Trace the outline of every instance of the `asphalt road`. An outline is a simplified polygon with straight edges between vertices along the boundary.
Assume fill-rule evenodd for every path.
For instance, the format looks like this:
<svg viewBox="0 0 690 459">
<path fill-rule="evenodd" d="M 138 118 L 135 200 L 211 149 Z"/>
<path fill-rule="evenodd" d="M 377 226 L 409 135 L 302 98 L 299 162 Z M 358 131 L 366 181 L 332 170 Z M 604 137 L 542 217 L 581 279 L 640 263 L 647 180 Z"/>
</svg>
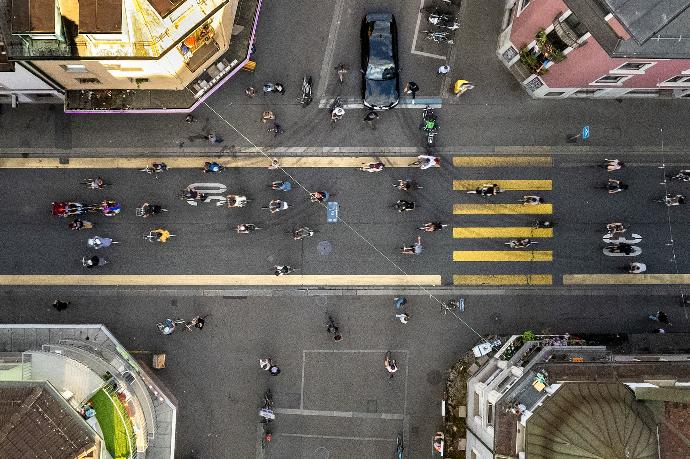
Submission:
<svg viewBox="0 0 690 459">
<path fill-rule="evenodd" d="M 651 331 L 656 325 L 645 317 L 661 308 L 668 313 L 672 323 L 669 332 L 690 332 L 674 296 L 596 295 L 584 297 L 569 295 L 470 295 L 465 298 L 466 310 L 459 317 L 473 328 L 469 328 L 453 315 L 440 315 L 438 302 L 425 296 L 408 297 L 407 311 L 413 316 L 406 326 L 395 320 L 391 296 L 336 296 L 216 297 L 151 295 L 126 292 L 85 294 L 43 289 L 23 294 L 5 290 L 0 298 L 0 310 L 6 323 L 104 323 L 130 351 L 166 351 L 167 367 L 157 373 L 179 400 L 176 458 L 255 457 L 259 449 L 258 412 L 264 390 L 272 389 L 278 418 L 273 422 L 274 438 L 266 452 L 266 458 L 304 457 L 309 458 L 393 457 L 396 434 L 405 433 L 407 458 L 428 458 L 431 438 L 440 421 L 440 401 L 446 369 L 479 340 L 476 334 L 516 334 L 528 329 L 548 333 L 631 333 Z M 204 329 L 164 336 L 157 333 L 155 323 L 168 317 L 189 319 L 198 314 L 210 314 Z M 329 313 L 336 318 L 344 336 L 343 342 L 333 343 L 322 324 Z M 391 381 L 383 367 L 383 354 L 391 349 L 402 367 Z M 270 355 L 283 371 L 275 378 L 258 369 L 258 358 Z M 50 305 L 56 297 L 73 301 L 68 309 L 58 313 Z M 663 340 L 665 335 L 651 335 L 641 343 Z"/>
<path fill-rule="evenodd" d="M 623 170 L 610 174 L 597 165 L 606 154 L 553 155 L 554 167 L 453 167 L 451 157 L 443 156 L 443 167 L 424 171 L 394 168 L 375 174 L 340 168 L 312 168 L 288 169 L 293 181 L 311 190 L 328 190 L 339 204 L 342 223 L 326 224 L 326 209 L 308 201 L 307 191 L 298 187 L 287 193 L 270 190 L 272 180 L 286 179 L 282 172 L 263 169 L 229 169 L 218 175 L 203 175 L 199 169 L 172 169 L 157 179 L 134 170 L 42 170 L 0 169 L 0 191 L 5 198 L 0 216 L 7 224 L 2 227 L 0 274 L 82 274 L 81 257 L 95 252 L 86 248 L 87 237 L 96 234 L 121 242 L 98 252 L 111 262 L 92 274 L 270 274 L 273 264 L 287 264 L 301 270 L 300 274 L 442 274 L 444 285 L 452 285 L 454 274 L 552 274 L 557 286 L 563 274 L 620 273 L 631 257 L 606 257 L 602 252 L 605 223 L 621 220 L 642 237 L 642 254 L 634 259 L 647 263 L 648 273 L 690 273 L 687 205 L 669 208 L 657 202 L 666 192 L 688 194 L 690 183 L 664 181 L 664 176 L 690 166 L 681 155 L 630 154 L 620 158 L 628 164 Z M 452 238 L 452 228 L 530 227 L 536 217 L 555 220 L 554 238 L 537 239 L 536 251 L 553 251 L 553 262 L 521 261 L 453 262 L 453 251 L 511 251 L 503 245 L 510 237 Z M 106 198 L 121 201 L 124 211 L 117 216 L 88 215 L 97 226 L 92 232 L 68 230 L 68 219 L 50 216 L 50 202 L 60 200 L 96 202 Z M 553 216 L 506 215 L 500 205 L 494 215 L 452 215 L 454 204 L 515 204 L 523 195 L 538 194 L 553 206 Z M 251 201 L 246 207 L 229 209 L 209 202 L 194 207 L 176 197 L 181 189 L 195 183 L 220 183 L 227 187 L 227 194 L 246 194 Z M 489 183 L 505 180 L 551 180 L 553 191 L 507 191 L 491 199 L 453 190 L 453 180 L 476 180 Z M 162 204 L 170 211 L 146 220 L 135 216 L 134 210 L 145 201 Z M 144 241 L 143 235 L 161 225 L 177 236 L 165 245 Z M 415 178 L 425 188 L 411 193 L 400 192 L 391 186 L 399 178 Z M 84 178 L 98 175 L 112 185 L 103 190 L 87 190 L 78 183 Z M 611 176 L 629 184 L 630 189 L 612 196 L 601 188 Z M 421 234 L 425 252 L 418 256 L 401 255 L 400 246 L 411 243 Z M 294 207 L 273 215 L 261 207 L 276 198 L 285 199 Z M 431 220 L 447 222 L 450 227 L 436 233 L 423 233 L 415 228 Z M 290 232 L 301 225 L 316 229 L 315 237 L 293 241 Z M 402 198 L 413 200 L 418 207 L 412 212 L 398 213 L 391 206 Z M 263 228 L 254 233 L 239 235 L 232 230 L 238 223 L 253 223 Z"/>
</svg>

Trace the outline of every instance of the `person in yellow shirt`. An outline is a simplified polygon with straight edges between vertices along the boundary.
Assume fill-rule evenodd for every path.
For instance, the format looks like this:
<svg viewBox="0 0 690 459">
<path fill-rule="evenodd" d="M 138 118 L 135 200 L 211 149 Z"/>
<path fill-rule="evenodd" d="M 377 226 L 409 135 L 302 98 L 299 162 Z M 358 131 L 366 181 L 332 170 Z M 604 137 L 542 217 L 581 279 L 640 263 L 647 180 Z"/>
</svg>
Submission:
<svg viewBox="0 0 690 459">
<path fill-rule="evenodd" d="M 460 80 L 456 80 L 454 84 L 453 89 L 454 94 L 458 97 L 465 93 L 467 91 L 474 88 L 473 84 L 467 80 L 459 79 Z"/>
<path fill-rule="evenodd" d="M 153 231 L 157 237 L 156 240 L 159 242 L 165 243 L 170 238 L 171 234 L 170 232 L 164 229 L 160 228 Z"/>
</svg>

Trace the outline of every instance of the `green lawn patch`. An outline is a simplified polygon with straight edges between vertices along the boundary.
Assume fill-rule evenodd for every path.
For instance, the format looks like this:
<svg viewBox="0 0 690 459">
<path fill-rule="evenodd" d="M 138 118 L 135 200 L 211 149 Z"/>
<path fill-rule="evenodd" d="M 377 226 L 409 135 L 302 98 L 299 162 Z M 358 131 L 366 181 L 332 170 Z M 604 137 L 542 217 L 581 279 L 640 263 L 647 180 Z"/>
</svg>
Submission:
<svg viewBox="0 0 690 459">
<path fill-rule="evenodd" d="M 133 430 L 131 422 L 125 411 L 124 407 L 117 397 L 112 397 L 105 391 L 101 388 L 91 399 L 98 422 L 102 431 L 107 450 L 114 459 L 121 459 L 128 458 L 131 452 L 128 440 L 129 435 Z"/>
</svg>

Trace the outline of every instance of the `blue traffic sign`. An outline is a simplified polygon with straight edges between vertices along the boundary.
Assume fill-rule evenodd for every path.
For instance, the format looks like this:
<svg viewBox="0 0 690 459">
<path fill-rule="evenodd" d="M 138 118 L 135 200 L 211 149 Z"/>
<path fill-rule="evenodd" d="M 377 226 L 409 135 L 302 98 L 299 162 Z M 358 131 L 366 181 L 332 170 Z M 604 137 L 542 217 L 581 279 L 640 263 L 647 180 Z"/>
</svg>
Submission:
<svg viewBox="0 0 690 459">
<path fill-rule="evenodd" d="M 335 223 L 338 221 L 338 217 L 339 205 L 337 202 L 330 201 L 326 203 L 327 205 L 327 222 L 330 223 Z"/>
<path fill-rule="evenodd" d="M 591 126 L 587 125 L 582 128 L 582 139 L 585 140 L 589 138 L 590 134 L 590 127 Z"/>
</svg>

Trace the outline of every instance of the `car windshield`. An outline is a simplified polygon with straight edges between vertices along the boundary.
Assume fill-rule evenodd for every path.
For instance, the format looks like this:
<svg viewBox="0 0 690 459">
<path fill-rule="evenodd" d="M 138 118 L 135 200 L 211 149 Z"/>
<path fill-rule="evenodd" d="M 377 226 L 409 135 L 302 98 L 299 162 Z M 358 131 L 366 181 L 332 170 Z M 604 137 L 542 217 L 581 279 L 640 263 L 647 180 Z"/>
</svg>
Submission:
<svg viewBox="0 0 690 459">
<path fill-rule="evenodd" d="M 369 60 L 365 74 L 365 78 L 372 80 L 388 80 L 396 77 L 396 70 L 393 55 L 393 38 L 391 32 L 391 27 L 389 23 L 379 21 L 368 24 L 369 38 Z"/>
</svg>

